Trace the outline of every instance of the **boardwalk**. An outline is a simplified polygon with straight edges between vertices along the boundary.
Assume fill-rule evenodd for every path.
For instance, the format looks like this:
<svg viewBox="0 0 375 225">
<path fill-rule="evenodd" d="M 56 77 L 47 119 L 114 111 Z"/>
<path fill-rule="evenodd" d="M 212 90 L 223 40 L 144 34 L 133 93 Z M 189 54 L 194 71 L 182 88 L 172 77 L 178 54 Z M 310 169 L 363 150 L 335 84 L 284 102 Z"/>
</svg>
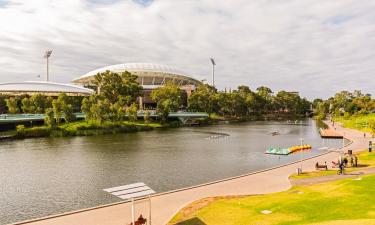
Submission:
<svg viewBox="0 0 375 225">
<path fill-rule="evenodd" d="M 331 129 L 322 129 L 321 127 L 320 132 L 320 134 L 322 138 L 343 138 L 343 135 L 335 130 L 334 131 L 331 127 Z"/>
<path fill-rule="evenodd" d="M 295 172 L 297 168 L 301 166 L 301 162 L 298 162 L 259 172 L 233 178 L 213 183 L 157 195 L 152 196 L 152 225 L 161 225 L 166 224 L 177 211 L 188 204 L 199 199 L 207 197 L 226 195 L 240 195 L 263 194 L 282 191 L 291 187 L 288 177 Z M 130 203 L 125 203 L 109 205 L 77 212 L 70 213 L 34 221 L 25 222 L 18 224 L 39 225 L 122 225 L 130 223 L 131 217 L 131 210 Z M 345 147 L 344 150 L 353 149 L 354 152 L 364 149 L 368 146 L 368 139 L 363 138 L 363 133 L 353 130 L 337 127 L 338 132 L 345 132 L 345 137 L 353 141 L 350 145 Z M 329 162 L 337 158 L 339 153 L 335 152 L 330 152 L 323 155 L 303 161 L 303 171 L 315 170 L 315 163 Z M 137 204 L 136 215 L 140 214 L 147 215 L 147 203 L 141 202 Z"/>
</svg>

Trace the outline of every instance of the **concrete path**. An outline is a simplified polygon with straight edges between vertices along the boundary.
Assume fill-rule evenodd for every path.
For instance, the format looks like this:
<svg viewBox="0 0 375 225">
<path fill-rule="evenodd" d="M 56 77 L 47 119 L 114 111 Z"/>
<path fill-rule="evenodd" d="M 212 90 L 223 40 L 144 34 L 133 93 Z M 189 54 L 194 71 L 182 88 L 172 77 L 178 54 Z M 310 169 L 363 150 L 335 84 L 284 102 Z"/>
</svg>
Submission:
<svg viewBox="0 0 375 225">
<path fill-rule="evenodd" d="M 165 224 L 172 218 L 175 213 L 188 204 L 194 201 L 207 197 L 229 195 L 240 195 L 263 194 L 283 191 L 291 187 L 288 177 L 302 164 L 299 161 L 291 164 L 272 169 L 250 174 L 213 183 L 153 196 L 152 199 L 152 225 L 161 225 Z M 131 210 L 130 203 L 121 203 L 80 211 L 65 214 L 27 222 L 17 224 L 40 225 L 122 225 L 131 223 Z M 363 138 L 363 132 L 343 128 L 336 123 L 336 131 L 343 133 L 345 137 L 350 139 L 354 142 L 343 149 L 346 150 L 351 149 L 355 151 L 359 151 L 367 148 L 369 139 Z M 331 152 L 314 158 L 304 160 L 303 165 L 303 171 L 310 171 L 315 170 L 315 162 L 319 163 L 330 162 L 338 157 L 339 153 L 335 152 Z M 137 202 L 136 214 L 148 215 L 147 202 Z"/>
</svg>

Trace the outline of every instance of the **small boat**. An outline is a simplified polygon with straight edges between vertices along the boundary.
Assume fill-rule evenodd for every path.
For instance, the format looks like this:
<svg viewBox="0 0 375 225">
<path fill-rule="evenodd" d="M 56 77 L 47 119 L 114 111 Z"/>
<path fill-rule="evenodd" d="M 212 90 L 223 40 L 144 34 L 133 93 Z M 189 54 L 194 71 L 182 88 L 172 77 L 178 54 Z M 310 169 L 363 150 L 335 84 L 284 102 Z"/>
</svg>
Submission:
<svg viewBox="0 0 375 225">
<path fill-rule="evenodd" d="M 304 145 L 292 146 L 288 148 L 291 152 L 293 152 L 303 150 L 308 150 L 312 148 L 312 146 L 308 144 Z"/>
<path fill-rule="evenodd" d="M 274 148 L 270 147 L 272 148 L 268 148 L 265 153 L 267 154 L 280 155 L 287 155 L 291 153 L 291 151 L 287 148 L 283 148 L 277 147 L 279 148 Z"/>
</svg>

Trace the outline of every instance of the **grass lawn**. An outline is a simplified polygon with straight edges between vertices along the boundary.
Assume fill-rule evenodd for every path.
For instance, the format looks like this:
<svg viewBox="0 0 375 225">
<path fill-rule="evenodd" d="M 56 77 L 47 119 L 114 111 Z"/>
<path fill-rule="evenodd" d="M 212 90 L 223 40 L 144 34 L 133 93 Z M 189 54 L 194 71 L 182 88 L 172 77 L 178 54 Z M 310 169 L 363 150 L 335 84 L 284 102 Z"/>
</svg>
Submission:
<svg viewBox="0 0 375 225">
<path fill-rule="evenodd" d="M 205 206 L 196 208 L 197 210 L 180 211 L 172 220 L 169 224 L 190 225 L 231 225 L 254 224 L 276 224 L 280 225 L 287 224 L 362 224 L 375 224 L 375 175 L 370 175 L 366 176 L 361 176 L 362 180 L 348 179 L 318 184 L 309 186 L 296 186 L 287 191 L 272 194 L 233 198 L 229 199 L 218 199 L 208 202 Z M 265 209 L 271 212 L 268 214 L 263 214 Z"/>
<path fill-rule="evenodd" d="M 349 173 L 354 171 L 361 170 L 372 167 L 375 167 L 375 153 L 370 153 L 367 151 L 365 151 L 355 155 L 359 156 L 358 157 L 358 161 L 359 167 L 349 167 L 345 168 L 345 173 Z M 300 175 L 294 174 L 290 176 L 290 178 L 295 179 L 300 179 L 316 177 L 329 175 L 333 175 L 337 174 L 337 170 L 322 170 L 310 172 L 306 172 Z"/>
<path fill-rule="evenodd" d="M 340 117 L 336 117 L 335 116 L 334 121 L 340 122 L 342 123 L 344 127 L 349 128 L 355 129 L 367 132 L 375 132 L 369 127 L 369 123 L 372 121 L 375 121 L 375 113 L 370 114 L 361 116 L 352 116 L 348 118 Z"/>
</svg>

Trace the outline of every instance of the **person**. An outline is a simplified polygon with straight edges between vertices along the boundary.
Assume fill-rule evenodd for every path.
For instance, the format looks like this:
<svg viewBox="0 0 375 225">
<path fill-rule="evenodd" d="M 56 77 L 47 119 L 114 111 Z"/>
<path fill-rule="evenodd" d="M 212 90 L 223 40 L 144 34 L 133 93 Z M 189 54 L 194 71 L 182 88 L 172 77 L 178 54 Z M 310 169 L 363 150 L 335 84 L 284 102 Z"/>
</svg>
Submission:
<svg viewBox="0 0 375 225">
<path fill-rule="evenodd" d="M 358 157 L 356 156 L 355 155 L 354 164 L 356 168 L 358 166 L 357 162 L 358 164 Z"/>
<path fill-rule="evenodd" d="M 350 159 L 351 167 L 354 167 L 354 160 L 352 156 Z"/>
<path fill-rule="evenodd" d="M 365 131 L 363 135 L 364 137 L 365 138 L 366 138 L 366 134 Z"/>
<path fill-rule="evenodd" d="M 342 160 L 339 165 L 339 170 L 340 168 L 339 173 L 340 174 L 342 175 L 343 173 L 344 167 L 344 163 Z"/>
<path fill-rule="evenodd" d="M 347 166 L 348 162 L 348 159 L 345 157 L 343 160 L 344 166 Z"/>
</svg>

